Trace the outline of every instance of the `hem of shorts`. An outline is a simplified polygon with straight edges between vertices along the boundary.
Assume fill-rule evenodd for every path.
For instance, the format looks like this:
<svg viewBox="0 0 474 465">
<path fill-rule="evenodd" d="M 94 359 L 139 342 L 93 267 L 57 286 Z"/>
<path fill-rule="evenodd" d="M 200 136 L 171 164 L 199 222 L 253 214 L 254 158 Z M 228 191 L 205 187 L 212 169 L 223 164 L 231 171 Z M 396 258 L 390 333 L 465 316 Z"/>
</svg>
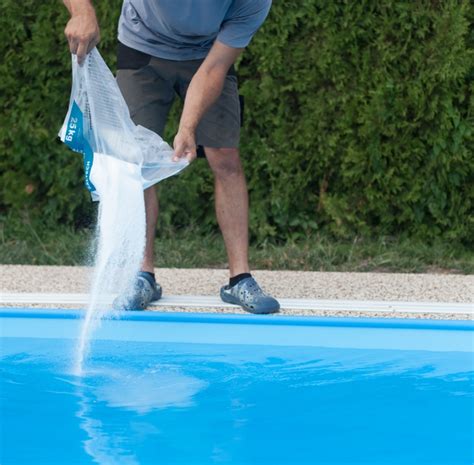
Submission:
<svg viewBox="0 0 474 465">
<path fill-rule="evenodd" d="M 209 141 L 203 142 L 203 141 L 199 139 L 196 141 L 196 145 L 199 146 L 211 148 L 221 149 L 234 148 L 239 148 L 239 143 L 240 141 L 229 143 L 221 143 L 213 141 Z"/>
<path fill-rule="evenodd" d="M 180 57 L 172 54 L 168 54 L 159 52 L 154 48 L 145 44 L 126 39 L 125 40 L 123 34 L 119 33 L 117 37 L 119 42 L 126 46 L 147 54 L 153 57 L 166 60 L 173 61 L 187 61 L 200 60 L 204 59 L 207 55 L 209 51 L 203 51 L 202 54 L 197 54 L 196 56 L 184 57 Z"/>
</svg>

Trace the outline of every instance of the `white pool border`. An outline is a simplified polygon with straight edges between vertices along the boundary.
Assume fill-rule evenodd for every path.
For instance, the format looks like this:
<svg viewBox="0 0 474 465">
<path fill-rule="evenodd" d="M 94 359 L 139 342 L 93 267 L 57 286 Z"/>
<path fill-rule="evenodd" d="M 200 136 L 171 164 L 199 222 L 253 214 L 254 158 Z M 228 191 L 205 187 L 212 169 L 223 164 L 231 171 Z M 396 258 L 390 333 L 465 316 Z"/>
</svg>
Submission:
<svg viewBox="0 0 474 465">
<path fill-rule="evenodd" d="M 317 299 L 289 299 L 281 298 L 279 302 L 283 310 L 326 311 L 367 312 L 404 313 L 415 314 L 425 313 L 436 314 L 460 314 L 474 315 L 474 303 L 434 302 L 373 301 L 365 300 L 345 300 L 333 299 L 329 300 Z M 72 293 L 0 293 L 0 305 L 16 305 L 20 304 L 31 305 L 85 305 L 88 300 L 88 294 Z M 212 308 L 239 308 L 236 306 L 222 302 L 218 296 L 166 295 L 161 299 L 153 303 L 151 307 Z M 114 296 L 109 296 L 106 300 L 110 302 Z"/>
</svg>

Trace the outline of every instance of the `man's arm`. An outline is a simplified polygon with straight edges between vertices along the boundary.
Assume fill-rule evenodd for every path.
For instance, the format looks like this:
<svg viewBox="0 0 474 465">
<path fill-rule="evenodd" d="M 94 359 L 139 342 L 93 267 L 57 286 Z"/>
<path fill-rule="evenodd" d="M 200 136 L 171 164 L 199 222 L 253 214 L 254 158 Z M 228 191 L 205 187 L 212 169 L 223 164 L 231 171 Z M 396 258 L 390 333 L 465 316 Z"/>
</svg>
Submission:
<svg viewBox="0 0 474 465">
<path fill-rule="evenodd" d="M 187 157 L 190 162 L 196 157 L 195 132 L 198 124 L 204 114 L 220 95 L 229 69 L 243 50 L 242 48 L 232 48 L 216 40 L 209 53 L 192 79 L 187 92 L 178 132 L 174 140 L 175 160 L 182 157 Z"/>
<path fill-rule="evenodd" d="M 100 39 L 100 32 L 96 16 L 95 11 L 90 0 L 63 0 L 65 5 L 71 14 L 71 17 L 65 29 L 65 34 L 68 40 L 71 53 L 76 54 L 79 63 L 83 62 L 86 55 L 96 46 Z"/>
</svg>

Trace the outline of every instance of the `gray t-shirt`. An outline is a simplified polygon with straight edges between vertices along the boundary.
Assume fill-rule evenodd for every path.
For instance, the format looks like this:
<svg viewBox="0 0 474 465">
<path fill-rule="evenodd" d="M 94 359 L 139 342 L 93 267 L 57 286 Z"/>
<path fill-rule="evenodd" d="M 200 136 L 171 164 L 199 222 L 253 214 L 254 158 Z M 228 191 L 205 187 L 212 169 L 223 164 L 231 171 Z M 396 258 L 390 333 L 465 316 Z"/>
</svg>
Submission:
<svg viewBox="0 0 474 465">
<path fill-rule="evenodd" d="M 215 40 L 234 48 L 245 48 L 267 16 L 271 5 L 271 0 L 124 0 L 118 28 L 118 39 L 125 45 L 153 56 L 173 60 L 186 60 L 201 59 L 206 56 Z"/>
</svg>

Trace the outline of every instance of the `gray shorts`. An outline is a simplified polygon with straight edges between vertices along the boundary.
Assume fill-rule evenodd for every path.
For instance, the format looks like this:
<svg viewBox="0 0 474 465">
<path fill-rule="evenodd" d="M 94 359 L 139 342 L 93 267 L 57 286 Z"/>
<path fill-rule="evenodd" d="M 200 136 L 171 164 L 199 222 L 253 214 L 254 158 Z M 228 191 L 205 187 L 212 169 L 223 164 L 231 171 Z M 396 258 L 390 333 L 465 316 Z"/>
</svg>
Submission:
<svg viewBox="0 0 474 465">
<path fill-rule="evenodd" d="M 176 95 L 184 101 L 190 81 L 203 60 L 177 61 L 156 58 L 125 46 L 119 42 L 117 66 L 117 82 L 126 101 L 132 118 L 134 122 L 154 131 L 160 135 L 163 134 L 169 112 Z M 226 78 L 223 90 L 219 98 L 205 113 L 196 130 L 196 144 L 203 147 L 224 148 L 236 148 L 239 144 L 241 120 L 241 107 L 239 97 L 237 78 L 232 67 Z"/>
</svg>

